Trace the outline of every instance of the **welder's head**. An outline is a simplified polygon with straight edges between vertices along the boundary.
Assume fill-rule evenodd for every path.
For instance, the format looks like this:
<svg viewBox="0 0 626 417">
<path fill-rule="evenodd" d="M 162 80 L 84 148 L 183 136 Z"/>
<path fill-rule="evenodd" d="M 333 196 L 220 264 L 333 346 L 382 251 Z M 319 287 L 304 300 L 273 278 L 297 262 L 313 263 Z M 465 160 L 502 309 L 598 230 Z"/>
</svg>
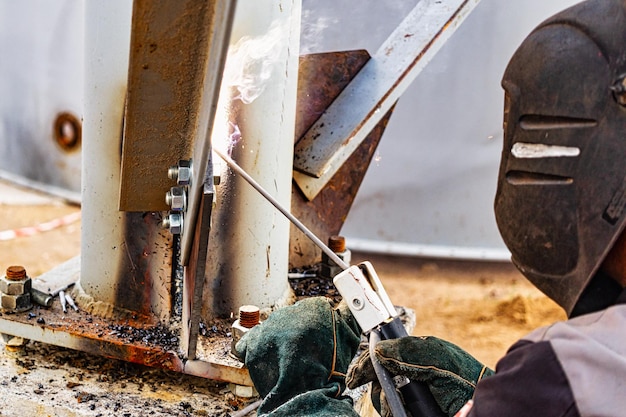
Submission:
<svg viewBox="0 0 626 417">
<path fill-rule="evenodd" d="M 620 90 L 626 71 L 626 3 L 622 0 L 593 0 L 581 3 L 545 21 L 528 36 L 511 59 L 502 81 L 505 90 L 504 139 L 495 205 L 496 220 L 503 239 L 512 254 L 512 261 L 533 284 L 564 308 L 569 316 L 610 304 L 614 299 L 618 288 L 614 282 L 607 284 L 598 272 L 599 266 L 626 225 L 626 108 L 624 104 L 626 93 Z"/>
</svg>

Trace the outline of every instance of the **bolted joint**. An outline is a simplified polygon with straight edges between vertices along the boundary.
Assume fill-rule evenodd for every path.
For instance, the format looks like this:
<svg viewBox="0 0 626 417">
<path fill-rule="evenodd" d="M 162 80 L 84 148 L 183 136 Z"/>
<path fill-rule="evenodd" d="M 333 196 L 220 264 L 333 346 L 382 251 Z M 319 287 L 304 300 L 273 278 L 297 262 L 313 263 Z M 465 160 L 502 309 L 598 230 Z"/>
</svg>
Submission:
<svg viewBox="0 0 626 417">
<path fill-rule="evenodd" d="M 166 202 L 170 207 L 172 211 L 180 212 L 186 210 L 187 199 L 187 195 L 185 190 L 181 187 L 172 187 L 166 194 Z"/>
<path fill-rule="evenodd" d="M 235 346 L 240 339 L 252 328 L 260 323 L 260 311 L 259 307 L 251 305 L 244 305 L 239 308 L 239 318 L 233 323 L 231 328 L 232 330 L 231 353 L 236 356 L 235 350 Z"/>
<path fill-rule="evenodd" d="M 0 278 L 0 291 L 2 294 L 15 296 L 30 293 L 32 286 L 32 282 L 29 277 L 19 280 L 13 280 L 9 279 L 5 276 Z"/>
<path fill-rule="evenodd" d="M 183 232 L 184 220 L 182 212 L 171 212 L 162 220 L 162 226 L 167 229 L 173 234 L 182 234 Z"/>
<path fill-rule="evenodd" d="M 176 181 L 178 185 L 190 185 L 192 180 L 192 168 L 191 161 L 187 160 L 180 160 L 177 165 L 171 166 L 168 170 L 168 177 Z"/>
</svg>

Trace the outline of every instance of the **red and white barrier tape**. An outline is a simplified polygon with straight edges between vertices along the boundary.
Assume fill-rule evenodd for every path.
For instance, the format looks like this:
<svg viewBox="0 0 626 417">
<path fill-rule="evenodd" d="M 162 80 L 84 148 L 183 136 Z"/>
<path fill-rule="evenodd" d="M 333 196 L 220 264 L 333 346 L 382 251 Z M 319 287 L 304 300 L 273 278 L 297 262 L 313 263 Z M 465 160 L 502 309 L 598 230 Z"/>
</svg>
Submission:
<svg viewBox="0 0 626 417">
<path fill-rule="evenodd" d="M 8 230 L 0 231 L 0 241 L 11 240 L 20 237 L 32 236 L 37 234 L 55 229 L 62 226 L 69 225 L 81 219 L 81 213 L 79 210 L 78 212 L 72 213 L 56 219 L 33 226 L 19 228 Z"/>
</svg>

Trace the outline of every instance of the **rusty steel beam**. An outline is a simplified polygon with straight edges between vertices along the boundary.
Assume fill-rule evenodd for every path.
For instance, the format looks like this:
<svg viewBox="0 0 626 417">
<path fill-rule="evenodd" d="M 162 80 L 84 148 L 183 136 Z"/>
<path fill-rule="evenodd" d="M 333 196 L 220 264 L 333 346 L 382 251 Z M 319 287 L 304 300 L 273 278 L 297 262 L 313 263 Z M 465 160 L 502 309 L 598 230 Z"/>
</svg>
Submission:
<svg viewBox="0 0 626 417">
<path fill-rule="evenodd" d="M 212 125 L 230 33 L 235 1 L 223 0 L 209 2 L 194 0 L 169 0 L 156 2 L 147 0 L 135 0 L 133 6 L 132 28 L 127 97 L 125 113 L 120 196 L 119 208 L 124 211 L 164 211 L 168 209 L 164 201 L 165 194 L 172 184 L 167 177 L 167 169 L 182 159 L 190 159 L 196 142 L 205 140 Z M 206 161 L 197 161 L 197 178 L 202 178 Z"/>
<path fill-rule="evenodd" d="M 385 116 L 375 127 L 315 198 L 310 200 L 303 195 L 295 184 L 292 190 L 291 211 L 299 219 L 317 236 L 326 241 L 330 236 L 339 234 L 379 143 L 393 109 Z M 295 138 L 297 143 L 371 57 L 365 50 L 350 51 L 313 54 L 300 57 L 298 80 L 298 93 L 297 97 Z M 290 232 L 290 267 L 302 267 L 319 262 L 321 252 L 317 246 L 298 229 L 292 225 Z"/>
<path fill-rule="evenodd" d="M 305 196 L 310 200 L 314 199 L 342 165 L 369 133 L 385 116 L 397 100 L 477 4 L 480 0 L 421 0 L 341 94 L 307 132 L 303 139 L 296 145 L 294 157 L 294 178 Z"/>
</svg>

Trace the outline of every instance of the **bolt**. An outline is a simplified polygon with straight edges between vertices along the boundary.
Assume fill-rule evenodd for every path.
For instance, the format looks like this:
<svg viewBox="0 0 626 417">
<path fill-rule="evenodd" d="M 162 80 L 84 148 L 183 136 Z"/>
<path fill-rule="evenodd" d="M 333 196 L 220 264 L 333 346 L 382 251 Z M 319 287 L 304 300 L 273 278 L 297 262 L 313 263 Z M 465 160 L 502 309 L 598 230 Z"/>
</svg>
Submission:
<svg viewBox="0 0 626 417">
<path fill-rule="evenodd" d="M 176 180 L 178 176 L 178 166 L 176 165 L 169 167 L 168 172 L 168 178 L 173 179 L 171 180 Z"/>
<path fill-rule="evenodd" d="M 186 211 L 186 205 L 187 201 L 186 194 L 185 190 L 181 187 L 172 187 L 166 194 L 166 203 L 170 206 L 172 211 Z"/>
<path fill-rule="evenodd" d="M 330 236 L 328 241 L 328 245 L 331 250 L 336 253 L 345 251 L 346 247 L 345 238 L 342 236 L 333 235 L 335 236 Z"/>
<path fill-rule="evenodd" d="M 239 308 L 239 321 L 242 326 L 249 329 L 259 324 L 260 320 L 260 311 L 259 307 L 251 305 L 246 305 Z"/>
<path fill-rule="evenodd" d="M 182 234 L 184 224 L 183 219 L 183 214 L 178 212 L 171 212 L 163 219 L 162 224 L 163 227 L 168 229 L 173 234 Z"/>
<path fill-rule="evenodd" d="M 49 294 L 38 290 L 34 288 L 31 288 L 31 297 L 32 301 L 42 306 L 47 307 L 51 307 L 51 306 L 53 302 L 53 297 Z"/>
<path fill-rule="evenodd" d="M 17 281 L 22 280 L 26 278 L 26 271 L 24 267 L 22 266 L 9 266 L 6 271 L 6 278 L 9 280 L 13 281 Z"/>
<path fill-rule="evenodd" d="M 28 294 L 30 303 L 30 291 L 32 287 L 32 280 L 27 276 L 25 268 L 21 266 L 11 266 L 7 268 L 5 276 L 0 278 L 0 291 L 3 295 L 14 296 L 19 296 Z"/>
<path fill-rule="evenodd" d="M 260 322 L 260 311 L 258 307 L 251 305 L 240 306 L 239 313 L 239 318 L 232 325 L 232 335 L 233 339 L 231 343 L 231 351 L 235 357 L 235 347 L 237 343 L 243 336 L 246 333 Z"/>
<path fill-rule="evenodd" d="M 346 263 L 350 265 L 351 257 L 351 251 L 347 249 L 345 239 L 343 236 L 334 235 L 329 237 L 328 242 L 328 247 L 341 259 Z M 343 270 L 342 268 L 337 265 L 334 261 L 330 259 L 326 253 L 322 253 L 322 261 L 320 271 L 319 273 L 322 278 L 329 279 L 333 278 Z"/>
<path fill-rule="evenodd" d="M 191 161 L 185 160 L 180 160 L 177 165 L 171 166 L 168 170 L 168 177 L 176 181 L 178 185 L 190 185 L 192 178 L 192 170 Z"/>
</svg>

